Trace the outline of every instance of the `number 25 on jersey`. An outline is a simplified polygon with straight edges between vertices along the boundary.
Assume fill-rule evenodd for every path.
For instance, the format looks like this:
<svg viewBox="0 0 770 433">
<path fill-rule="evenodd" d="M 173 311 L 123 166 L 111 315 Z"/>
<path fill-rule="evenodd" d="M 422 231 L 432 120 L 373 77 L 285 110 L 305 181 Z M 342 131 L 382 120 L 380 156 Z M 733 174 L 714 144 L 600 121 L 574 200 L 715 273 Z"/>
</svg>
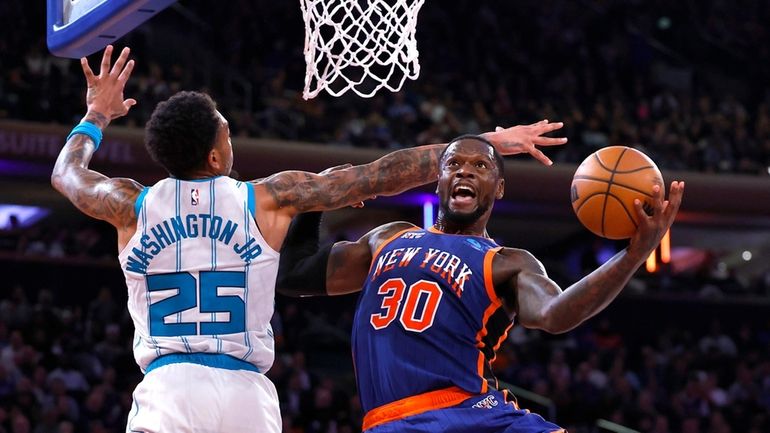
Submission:
<svg viewBox="0 0 770 433">
<path fill-rule="evenodd" d="M 149 330 L 152 337 L 169 337 L 199 335 L 221 335 L 245 332 L 245 302 L 239 295 L 219 295 L 219 288 L 245 289 L 246 281 L 245 272 L 221 271 L 200 271 L 198 282 L 190 272 L 182 272 L 151 275 L 147 277 L 147 291 L 152 292 L 178 290 L 177 294 L 153 303 L 149 307 Z M 211 321 L 181 322 L 181 313 L 196 307 L 198 305 L 200 313 L 210 314 Z M 229 321 L 215 321 L 217 313 L 229 313 Z M 173 315 L 177 315 L 176 322 L 166 319 Z"/>
</svg>

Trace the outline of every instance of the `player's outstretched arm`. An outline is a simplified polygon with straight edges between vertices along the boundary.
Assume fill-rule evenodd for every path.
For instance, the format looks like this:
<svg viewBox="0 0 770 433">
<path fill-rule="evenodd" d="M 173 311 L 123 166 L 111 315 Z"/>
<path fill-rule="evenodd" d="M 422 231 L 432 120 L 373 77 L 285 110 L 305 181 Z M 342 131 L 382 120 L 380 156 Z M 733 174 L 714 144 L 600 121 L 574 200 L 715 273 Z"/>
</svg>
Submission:
<svg viewBox="0 0 770 433">
<path fill-rule="evenodd" d="M 86 99 L 88 111 L 82 122 L 73 131 L 59 155 L 53 170 L 51 181 L 54 188 L 65 196 L 80 210 L 89 216 L 109 222 L 119 229 L 132 225 L 135 221 L 134 201 L 142 189 L 140 184 L 130 179 L 120 178 L 110 178 L 88 168 L 91 158 L 98 147 L 102 130 L 114 119 L 125 115 L 132 106 L 137 102 L 133 99 L 123 99 L 123 90 L 134 66 L 134 60 L 128 60 L 130 49 L 124 48 L 113 67 L 110 66 L 113 47 L 109 46 L 105 49 L 99 75 L 94 74 L 84 57 L 80 60 L 88 85 Z"/>
<path fill-rule="evenodd" d="M 373 196 L 385 196 L 394 195 L 415 187 L 436 181 L 439 173 L 439 158 L 446 144 L 438 144 L 399 150 L 388 154 L 371 163 L 322 174 L 294 171 L 282 172 L 256 182 L 256 187 L 267 193 L 274 206 L 285 211 L 290 215 L 310 211 L 338 209 L 365 200 Z M 566 138 L 551 138 L 542 135 L 562 128 L 563 124 L 559 122 L 553 123 L 544 120 L 531 125 L 520 125 L 505 129 L 501 128 L 483 135 L 489 139 L 502 155 L 511 155 L 521 153 L 528 153 L 545 164 L 550 166 L 551 162 L 536 146 L 552 146 L 566 143 Z"/>
<path fill-rule="evenodd" d="M 640 224 L 628 247 L 591 273 L 563 291 L 546 276 L 542 265 L 528 253 L 515 255 L 517 274 L 509 283 L 511 289 L 503 292 L 515 295 L 515 310 L 521 323 L 527 327 L 542 329 L 554 333 L 559 333 L 569 331 L 602 310 L 617 296 L 633 275 L 659 243 L 661 239 L 673 222 L 681 203 L 684 189 L 684 182 L 673 182 L 670 189 L 669 200 L 664 200 L 661 188 L 654 187 L 654 211 L 650 217 L 645 213 L 639 200 L 635 203 L 636 211 L 640 218 Z M 501 258 L 501 262 L 511 263 L 513 260 Z"/>
</svg>

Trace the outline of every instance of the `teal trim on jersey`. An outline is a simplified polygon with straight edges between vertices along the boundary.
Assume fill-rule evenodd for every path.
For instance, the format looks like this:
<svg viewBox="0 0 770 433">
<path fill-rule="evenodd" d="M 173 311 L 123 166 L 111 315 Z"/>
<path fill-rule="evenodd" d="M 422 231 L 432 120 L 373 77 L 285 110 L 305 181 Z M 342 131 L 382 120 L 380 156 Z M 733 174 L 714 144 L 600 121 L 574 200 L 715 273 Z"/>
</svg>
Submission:
<svg viewBox="0 0 770 433">
<path fill-rule="evenodd" d="M 210 353 L 192 353 L 188 354 L 180 353 L 175 353 L 161 356 L 152 361 L 146 369 L 145 374 L 149 374 L 153 370 L 166 365 L 182 363 L 188 363 L 229 370 L 245 370 L 260 373 L 259 369 L 249 362 L 243 361 L 229 355 Z"/>
<path fill-rule="evenodd" d="M 223 177 L 223 175 L 217 175 L 219 176 L 207 177 L 209 178 L 191 179 L 180 179 L 172 177 L 169 178 L 173 179 L 188 182 L 205 182 L 217 179 L 221 177 Z"/>
<path fill-rule="evenodd" d="M 248 182 L 246 183 L 247 187 L 247 194 L 248 194 L 247 198 L 248 208 L 253 218 L 256 218 L 255 207 L 254 185 Z"/>
<path fill-rule="evenodd" d="M 144 200 L 146 195 L 149 191 L 151 187 L 144 187 L 137 197 L 134 204 L 135 212 L 136 215 L 139 216 L 142 206 Z"/>
</svg>

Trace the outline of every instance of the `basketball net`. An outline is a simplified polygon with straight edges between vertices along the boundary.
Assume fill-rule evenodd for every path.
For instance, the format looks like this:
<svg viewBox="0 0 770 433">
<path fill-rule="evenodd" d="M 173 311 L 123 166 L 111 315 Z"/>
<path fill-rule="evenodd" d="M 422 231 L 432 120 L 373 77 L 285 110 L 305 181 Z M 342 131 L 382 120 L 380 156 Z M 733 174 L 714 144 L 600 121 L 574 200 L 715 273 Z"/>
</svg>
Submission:
<svg viewBox="0 0 770 433">
<path fill-rule="evenodd" d="M 383 87 L 395 92 L 399 91 L 407 78 L 414 80 L 419 76 L 418 52 L 415 39 L 417 16 L 424 0 L 300 0 L 305 26 L 305 46 L 306 74 L 303 95 L 304 99 L 314 98 L 324 89 L 333 96 L 337 97 L 350 90 L 362 97 L 370 97 Z"/>
</svg>

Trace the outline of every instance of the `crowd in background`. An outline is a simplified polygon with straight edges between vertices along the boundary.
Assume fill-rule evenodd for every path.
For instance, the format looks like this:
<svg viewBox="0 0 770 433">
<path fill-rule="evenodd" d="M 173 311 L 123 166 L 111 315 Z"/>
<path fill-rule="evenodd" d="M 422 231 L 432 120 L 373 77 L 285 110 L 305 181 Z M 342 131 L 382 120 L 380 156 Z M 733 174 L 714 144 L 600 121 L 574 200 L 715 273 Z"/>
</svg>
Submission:
<svg viewBox="0 0 770 433">
<path fill-rule="evenodd" d="M 456 135 L 545 118 L 564 121 L 571 145 L 551 152 L 555 160 L 577 162 L 596 149 L 613 144 L 633 145 L 646 151 L 663 168 L 767 175 L 770 164 L 770 94 L 765 76 L 770 72 L 770 33 L 763 24 L 770 19 L 770 7 L 766 2 L 743 0 L 739 8 L 721 0 L 699 2 L 631 1 L 491 1 L 472 6 L 469 0 L 455 1 L 450 8 L 439 2 L 427 2 L 420 12 L 418 38 L 423 75 L 396 94 L 382 92 L 372 99 L 322 97 L 306 102 L 299 96 L 304 77 L 302 17 L 296 3 L 237 0 L 221 8 L 204 4 L 186 4 L 159 16 L 123 41 L 133 47 L 138 66 L 126 93 L 140 102 L 125 122 L 142 126 L 156 104 L 182 88 L 210 91 L 219 101 L 234 134 L 354 146 L 396 148 L 446 140 Z M 11 31 L 0 43 L 0 117 L 72 123 L 83 115 L 83 81 L 78 62 L 55 58 L 47 54 L 43 33 L 21 30 L 42 27 L 44 2 L 11 1 L 0 4 L 0 24 Z M 181 43 L 197 47 L 186 56 L 177 48 Z"/>
<path fill-rule="evenodd" d="M 548 152 L 555 161 L 577 162 L 596 149 L 613 144 L 633 145 L 647 152 L 662 168 L 768 176 L 770 164 L 770 93 L 766 78 L 770 72 L 770 3 L 753 0 L 682 2 L 622 0 L 523 0 L 427 2 L 420 15 L 418 37 L 423 75 L 396 94 L 382 92 L 373 99 L 320 97 L 306 102 L 300 96 L 304 73 L 302 20 L 297 3 L 233 0 L 225 8 L 191 1 L 162 14 L 124 40 L 133 48 L 138 65 L 126 93 L 140 102 L 122 123 L 141 127 L 156 104 L 181 89 L 208 90 L 219 102 L 234 135 L 296 140 L 355 147 L 399 148 L 446 140 L 456 135 L 545 118 L 564 121 L 570 145 Z M 604 418 L 646 433 L 754 433 L 770 431 L 770 327 L 766 305 L 739 319 L 716 313 L 703 327 L 692 307 L 715 297 L 739 294 L 770 295 L 770 271 L 755 281 L 741 282 L 710 266 L 693 275 L 673 277 L 663 272 L 643 282 L 653 291 L 693 294 L 678 314 L 632 323 L 605 314 L 568 334 L 556 337 L 514 327 L 494 364 L 500 380 L 550 398 L 550 406 L 520 398 L 519 405 L 555 419 L 572 433 L 594 433 L 596 418 Z M 0 288 L 0 433 L 121 432 L 131 411 L 131 391 L 142 377 L 131 351 L 132 326 L 125 309 L 125 287 L 117 280 L 86 296 L 75 274 L 115 266 L 114 233 L 107 225 L 46 223 L 27 228 L 8 226 L 0 235 L 4 271 L 27 261 L 68 268 L 70 276 L 59 278 L 55 286 L 7 279 Z M 279 298 L 273 323 L 277 345 L 276 363 L 268 374 L 278 388 L 286 433 L 340 433 L 360 431 L 362 417 L 352 373 L 349 336 L 355 297 L 330 302 Z M 0 118 L 74 124 L 83 116 L 85 84 L 78 63 L 48 55 L 43 30 L 45 1 L 0 1 Z M 634 311 L 633 301 L 620 299 L 618 308 Z M 547 267 L 563 258 L 540 254 Z"/>
<path fill-rule="evenodd" d="M 691 318 L 686 311 L 679 316 L 647 324 L 644 330 L 627 331 L 633 325 L 601 317 L 564 336 L 554 336 L 514 327 L 493 365 L 500 380 L 548 397 L 552 404 L 540 405 L 519 397 L 519 405 L 554 419 L 573 433 L 595 433 L 595 419 L 602 418 L 649 433 L 758 433 L 770 430 L 770 322 L 753 321 L 748 315 L 742 323 L 714 317 L 708 327 L 687 326 Z M 73 432 L 104 433 L 123 431 L 131 410 L 131 392 L 142 376 L 133 360 L 131 344 L 133 328 L 125 308 L 125 293 L 123 287 L 103 287 L 84 304 L 73 304 L 64 291 L 21 285 L 3 287 L 0 302 L 0 433 L 56 433 Z M 274 366 L 267 374 L 276 385 L 281 403 L 285 433 L 343 433 L 360 431 L 362 417 L 352 373 L 349 337 L 355 298 L 315 301 L 279 298 L 273 324 L 278 348 Z"/>
</svg>

